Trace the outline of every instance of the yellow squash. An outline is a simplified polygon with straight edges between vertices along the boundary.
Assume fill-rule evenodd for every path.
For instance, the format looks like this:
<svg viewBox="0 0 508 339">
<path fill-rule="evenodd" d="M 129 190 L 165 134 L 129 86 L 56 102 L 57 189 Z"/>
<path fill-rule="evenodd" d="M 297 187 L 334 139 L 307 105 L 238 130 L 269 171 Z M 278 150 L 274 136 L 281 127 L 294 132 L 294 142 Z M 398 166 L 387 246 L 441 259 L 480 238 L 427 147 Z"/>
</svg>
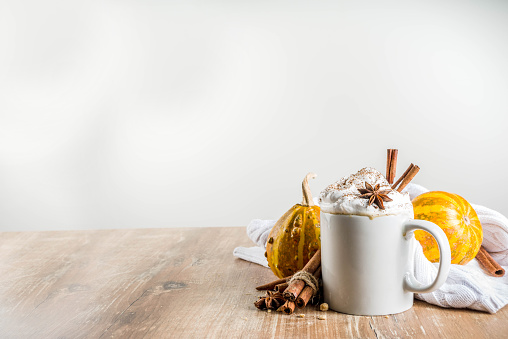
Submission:
<svg viewBox="0 0 508 339">
<path fill-rule="evenodd" d="M 470 204 L 463 198 L 458 195 L 439 191 L 433 191 L 421 195 L 417 197 L 412 201 L 414 209 L 414 218 L 419 219 L 428 220 L 438 225 L 445 233 L 449 241 L 451 252 L 451 263 L 465 265 L 476 256 L 480 248 L 483 238 L 483 233 L 481 224 L 476 213 Z M 416 230 L 415 236 L 422 246 L 426 258 L 432 262 L 439 262 L 439 252 L 437 244 L 433 237 L 428 233 L 421 230 Z"/>
<path fill-rule="evenodd" d="M 289 276 L 302 269 L 314 254 L 320 247 L 320 208 L 313 203 L 311 191 L 308 185 L 308 180 L 317 176 L 310 172 L 304 179 L 302 184 L 303 200 L 301 204 L 296 204 L 289 210 L 276 222 L 269 235 L 265 254 L 267 258 L 269 266 L 277 277 L 281 278 Z"/>
</svg>

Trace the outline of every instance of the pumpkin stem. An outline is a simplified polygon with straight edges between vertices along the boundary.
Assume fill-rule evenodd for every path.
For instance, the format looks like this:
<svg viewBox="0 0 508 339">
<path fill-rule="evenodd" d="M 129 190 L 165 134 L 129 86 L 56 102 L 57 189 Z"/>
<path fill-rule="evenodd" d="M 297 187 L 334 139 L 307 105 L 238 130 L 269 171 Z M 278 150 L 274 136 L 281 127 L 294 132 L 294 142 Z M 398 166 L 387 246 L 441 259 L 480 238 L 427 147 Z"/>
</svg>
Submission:
<svg viewBox="0 0 508 339">
<path fill-rule="evenodd" d="M 312 195 L 309 185 L 308 180 L 316 178 L 318 176 L 314 173 L 311 172 L 307 174 L 302 183 L 303 200 L 302 201 L 301 205 L 304 206 L 314 206 Z"/>
</svg>

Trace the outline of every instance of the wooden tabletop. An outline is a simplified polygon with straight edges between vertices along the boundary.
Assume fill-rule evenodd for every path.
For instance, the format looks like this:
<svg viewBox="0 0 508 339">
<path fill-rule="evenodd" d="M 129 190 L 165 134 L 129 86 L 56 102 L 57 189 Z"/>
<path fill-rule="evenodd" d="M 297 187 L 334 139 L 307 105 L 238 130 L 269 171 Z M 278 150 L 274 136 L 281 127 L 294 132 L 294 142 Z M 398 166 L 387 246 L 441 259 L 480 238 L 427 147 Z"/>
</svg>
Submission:
<svg viewBox="0 0 508 339">
<path fill-rule="evenodd" d="M 0 338 L 232 338 L 236 337 L 255 338 L 286 337 L 387 338 L 500 338 L 508 334 L 508 306 L 493 315 L 477 311 L 444 309 L 417 300 L 412 309 L 401 314 L 386 316 L 352 316 L 329 311 L 323 314 L 312 305 L 292 315 L 257 310 L 252 304 L 262 293 L 255 290 L 255 286 L 275 279 L 269 269 L 232 257 L 232 251 L 237 245 L 251 246 L 244 227 L 234 228 L 193 228 L 0 233 Z M 316 316 L 324 314 L 327 320 L 319 320 Z M 297 314 L 305 314 L 302 319 Z"/>
</svg>

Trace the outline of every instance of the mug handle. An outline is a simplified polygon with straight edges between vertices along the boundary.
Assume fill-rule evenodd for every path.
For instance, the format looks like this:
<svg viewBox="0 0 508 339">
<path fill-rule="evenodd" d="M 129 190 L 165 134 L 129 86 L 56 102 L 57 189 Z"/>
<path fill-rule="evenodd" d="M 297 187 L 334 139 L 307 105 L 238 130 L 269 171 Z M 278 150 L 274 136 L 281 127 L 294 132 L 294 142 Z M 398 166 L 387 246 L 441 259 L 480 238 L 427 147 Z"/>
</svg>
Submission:
<svg viewBox="0 0 508 339">
<path fill-rule="evenodd" d="M 405 221 L 403 226 L 405 239 L 410 239 L 414 230 L 418 230 L 420 229 L 429 232 L 436 240 L 439 248 L 440 258 L 438 272 L 434 281 L 428 285 L 424 285 L 417 281 L 413 273 L 414 272 L 407 272 L 404 281 L 404 288 L 410 292 L 421 293 L 429 293 L 439 288 L 446 281 L 449 271 L 451 263 L 451 254 L 448 240 L 445 234 L 441 228 L 432 222 L 424 220 L 411 219 L 406 221 Z"/>
</svg>

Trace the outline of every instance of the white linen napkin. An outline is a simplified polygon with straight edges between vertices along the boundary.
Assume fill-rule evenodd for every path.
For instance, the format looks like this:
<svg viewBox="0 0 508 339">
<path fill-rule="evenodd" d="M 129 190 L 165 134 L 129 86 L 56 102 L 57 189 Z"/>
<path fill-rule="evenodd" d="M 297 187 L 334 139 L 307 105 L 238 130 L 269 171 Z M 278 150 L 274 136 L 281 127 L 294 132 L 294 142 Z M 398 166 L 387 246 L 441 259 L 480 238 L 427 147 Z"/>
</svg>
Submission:
<svg viewBox="0 0 508 339">
<path fill-rule="evenodd" d="M 474 259 L 466 265 L 452 265 L 446 282 L 436 291 L 423 294 L 415 294 L 416 298 L 438 306 L 449 308 L 468 308 L 492 313 L 496 312 L 508 303 L 508 274 L 503 277 L 491 277 L 484 272 L 477 260 Z M 484 238 L 482 244 L 495 260 L 508 272 L 508 219 L 501 214 L 485 207 L 472 204 L 482 224 Z M 233 256 L 268 267 L 267 261 L 264 254 L 269 233 L 276 221 L 255 219 L 247 227 L 247 235 L 257 246 L 248 248 L 244 247 L 238 247 L 234 249 Z M 422 247 L 417 240 L 413 237 L 411 246 L 414 250 L 414 275 L 422 284 L 427 284 L 434 280 L 438 269 L 438 263 L 432 263 L 424 256 Z M 419 185 L 409 184 L 404 191 L 408 191 L 411 199 L 429 190 Z"/>
</svg>

